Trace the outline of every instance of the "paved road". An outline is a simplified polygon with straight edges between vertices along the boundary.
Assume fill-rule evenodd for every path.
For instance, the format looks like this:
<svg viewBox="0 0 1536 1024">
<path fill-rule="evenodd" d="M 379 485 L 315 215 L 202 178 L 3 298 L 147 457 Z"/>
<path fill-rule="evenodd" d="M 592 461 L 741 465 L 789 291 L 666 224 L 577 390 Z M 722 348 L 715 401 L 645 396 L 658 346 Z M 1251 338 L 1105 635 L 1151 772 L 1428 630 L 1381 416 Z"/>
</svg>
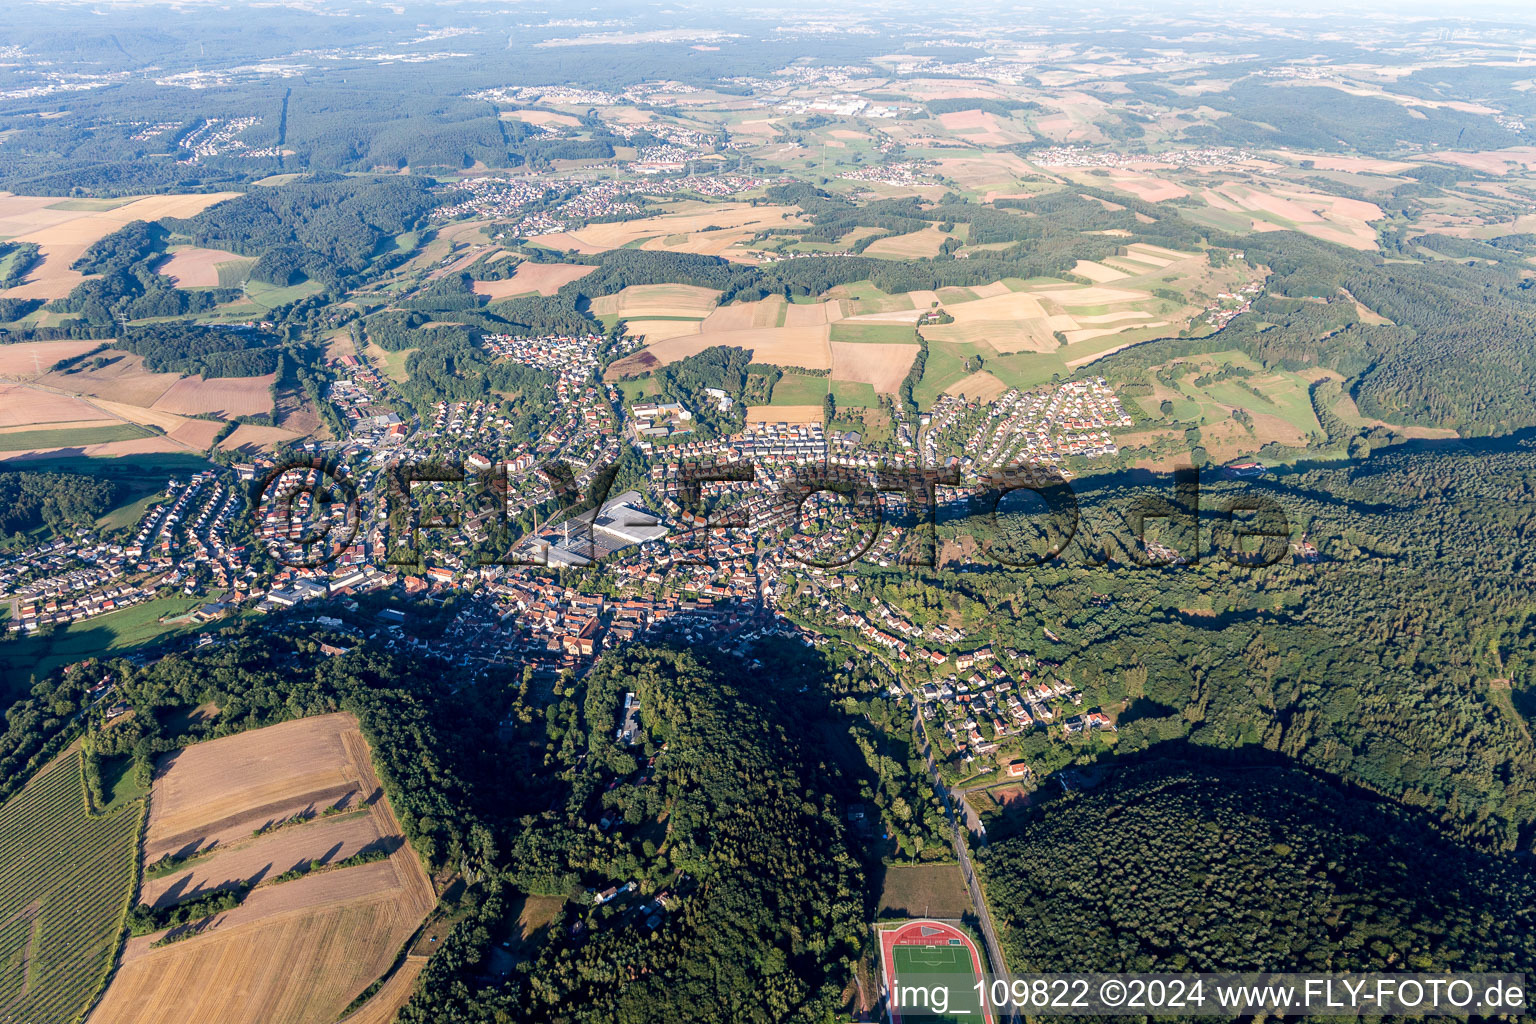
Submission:
<svg viewBox="0 0 1536 1024">
<path fill-rule="evenodd" d="M 992 922 L 990 912 L 971 861 L 951 792 L 940 776 L 921 715 L 921 702 L 915 693 L 907 691 L 913 710 L 913 729 L 928 767 L 934 787 L 944 805 L 951 827 L 952 841 L 983 935 L 989 975 L 1000 976 L 1006 975 L 1006 967 Z M 872 656 L 884 666 L 894 682 L 900 680 L 899 672 L 881 654 L 865 650 L 845 641 L 839 642 L 866 656 Z M 1020 1024 L 1020 1017 L 1011 1006 L 996 1007 L 994 1017 L 998 1024 Z"/>
<path fill-rule="evenodd" d="M 990 913 L 970 858 L 968 848 L 949 788 L 943 781 L 938 771 L 921 715 L 920 706 L 914 696 L 914 710 L 913 729 L 918 738 L 936 790 L 942 801 L 952 829 L 952 840 L 971 898 L 983 936 L 991 975 L 1000 976 L 1006 974 L 1006 967 L 993 925 Z M 999 1007 L 996 1016 L 999 1021 L 1018 1022 L 1018 1017 L 1010 1007 Z"/>
</svg>

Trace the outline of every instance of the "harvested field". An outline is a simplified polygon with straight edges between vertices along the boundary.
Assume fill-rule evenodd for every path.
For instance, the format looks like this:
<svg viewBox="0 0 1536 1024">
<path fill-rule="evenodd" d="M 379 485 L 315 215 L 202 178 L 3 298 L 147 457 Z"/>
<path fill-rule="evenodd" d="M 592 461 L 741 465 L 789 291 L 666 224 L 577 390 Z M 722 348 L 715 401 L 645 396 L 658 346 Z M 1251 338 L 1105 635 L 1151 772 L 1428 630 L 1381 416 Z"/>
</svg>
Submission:
<svg viewBox="0 0 1536 1024">
<path fill-rule="evenodd" d="M 189 419 L 167 434 L 171 439 L 194 448 L 205 449 L 210 447 L 224 424 L 216 421 L 197 419 Z"/>
<path fill-rule="evenodd" d="M 849 343 L 830 343 L 833 380 L 865 382 L 871 385 L 879 392 L 895 394 L 910 368 L 918 349 L 915 344 Z"/>
<path fill-rule="evenodd" d="M 166 1020 L 217 1021 L 221 1024 L 328 1024 L 392 964 L 400 948 L 432 906 L 429 901 L 408 898 L 394 882 L 392 863 L 385 861 L 314 876 L 252 893 L 242 906 L 215 918 L 212 926 L 195 937 L 156 949 L 150 947 L 157 936 L 138 937 L 127 944 L 119 970 L 90 1020 L 99 1024 Z"/>
<path fill-rule="evenodd" d="M 182 869 L 157 878 L 146 878 L 141 885 L 140 902 L 153 905 L 169 905 L 242 882 L 252 884 L 320 859 L 327 863 L 338 862 L 356 854 L 380 840 L 377 823 L 371 815 L 363 813 L 322 818 L 306 826 L 280 829 L 262 836 L 212 848 L 209 856 L 191 862 Z"/>
<path fill-rule="evenodd" d="M 342 736 L 358 727 L 351 715 L 335 714 L 295 721 L 198 744 L 166 756 L 157 767 L 151 802 L 152 810 L 144 842 L 146 860 L 151 863 L 167 852 L 177 853 L 195 841 L 199 850 L 214 841 L 249 837 L 253 830 L 307 809 L 318 811 L 352 793 L 354 802 L 371 794 L 361 793 L 358 768 L 349 755 Z"/>
<path fill-rule="evenodd" d="M 1201 254 L 1184 252 L 1140 242 L 1135 242 L 1127 246 L 1127 252 L 1134 258 L 1143 262 L 1151 262 L 1162 267 L 1182 260 L 1198 258 Z"/>
<path fill-rule="evenodd" d="M 353 1013 L 340 1020 L 337 1024 L 393 1024 L 398 1012 L 410 999 L 417 979 L 428 962 L 428 956 L 409 954 L 384 984 L 365 1004 Z"/>
<path fill-rule="evenodd" d="M 330 1024 L 359 995 L 386 972 L 437 900 L 431 884 L 404 839 L 372 768 L 367 747 L 352 715 L 336 714 L 282 724 L 197 745 L 163 759 L 156 781 L 146 859 L 152 862 L 172 831 L 219 839 L 219 853 L 166 880 L 148 880 L 144 895 L 162 900 L 177 887 L 240 878 L 281 874 L 291 861 L 339 860 L 380 837 L 400 843 L 388 859 L 330 870 L 318 869 L 291 881 L 257 886 L 238 907 L 181 928 L 188 935 L 157 949 L 162 933 L 130 939 L 115 977 L 90 1020 L 103 1024 L 180 1020 L 246 1024 Z M 270 807 L 293 807 L 337 780 L 353 794 L 377 794 L 361 815 L 286 826 L 259 838 L 230 836 L 230 820 L 261 821 Z M 403 1000 L 400 983 L 385 984 L 390 1000 Z M 407 965 L 406 982 L 414 980 L 418 965 Z M 372 1012 L 398 1007 L 369 1003 Z"/>
<path fill-rule="evenodd" d="M 698 334 L 700 330 L 700 321 L 679 319 L 663 320 L 635 319 L 626 321 L 627 333 L 632 336 L 644 338 L 648 342 L 655 342 L 673 338 Z"/>
<path fill-rule="evenodd" d="M 719 203 L 715 204 L 686 204 L 688 209 L 638 220 L 590 225 L 571 232 L 534 236 L 530 242 L 558 250 L 574 249 L 585 254 L 602 252 L 644 241 L 644 248 L 700 252 L 717 252 L 763 228 L 802 225 L 804 221 L 797 206 L 754 206 L 743 203 Z M 663 240 L 674 235 L 687 235 L 687 240 L 669 245 Z"/>
<path fill-rule="evenodd" d="M 962 302 L 946 305 L 944 309 L 960 323 L 1001 320 L 1044 319 L 1046 313 L 1039 300 L 1029 293 L 1004 291 L 967 302 Z"/>
<path fill-rule="evenodd" d="M 630 318 L 683 316 L 704 318 L 715 308 L 719 292 L 713 289 L 679 284 L 630 286 L 616 293 L 592 299 L 591 312 L 596 315 L 620 315 Z"/>
<path fill-rule="evenodd" d="M 501 118 L 519 120 L 538 125 L 553 124 L 571 127 L 578 127 L 581 122 L 573 116 L 552 111 L 542 110 L 509 110 L 500 112 Z"/>
<path fill-rule="evenodd" d="M 111 422 L 103 419 L 100 412 L 79 399 L 68 395 L 61 395 L 13 384 L 0 383 L 0 429 L 48 424 Z"/>
<path fill-rule="evenodd" d="M 0 196 L 0 235 L 39 245 L 43 259 L 22 285 L 2 293 L 9 297 L 64 298 L 85 276 L 68 268 L 93 243 L 135 220 L 153 221 L 166 217 L 190 217 L 214 204 L 239 193 L 227 192 L 190 195 L 168 195 L 143 197 L 108 210 L 75 209 L 68 205 L 69 200 L 47 199 L 40 206 L 38 197 Z"/>
<path fill-rule="evenodd" d="M 120 420 L 99 418 L 95 419 L 45 422 L 36 424 L 14 425 L 0 427 L 0 441 L 19 435 L 35 434 L 40 432 L 39 428 L 45 428 L 49 431 L 89 430 L 100 427 L 120 426 Z M 19 398 L 11 397 L 17 401 L 26 401 L 26 395 L 46 395 L 47 393 L 18 389 L 23 395 Z M 0 386 L 0 402 L 8 397 L 4 388 Z"/>
<path fill-rule="evenodd" d="M 701 328 L 705 333 L 778 327 L 786 315 L 784 299 L 778 295 L 757 301 L 737 303 L 715 307 L 704 320 Z"/>
<path fill-rule="evenodd" d="M 946 305 L 945 310 L 956 319 L 954 323 L 922 327 L 924 337 L 933 340 L 972 344 L 984 340 L 1002 355 L 1021 351 L 1052 352 L 1058 347 L 1046 311 L 1035 294 L 1020 292 L 1005 292 L 988 297 Z"/>
<path fill-rule="evenodd" d="M 1073 273 L 1097 283 L 1102 283 L 1122 279 L 1128 276 L 1125 272 L 1099 263 L 1080 260 L 1074 266 Z"/>
<path fill-rule="evenodd" d="M 922 230 L 880 239 L 870 244 L 864 251 L 864 255 L 873 257 L 884 256 L 902 259 L 929 258 L 937 255 L 942 245 L 950 236 L 933 226 Z"/>
<path fill-rule="evenodd" d="M 61 360 L 81 355 L 98 347 L 102 342 L 85 340 L 69 340 L 65 341 L 42 341 L 0 345 L 0 376 L 24 379 L 36 378 L 47 372 L 52 365 Z"/>
<path fill-rule="evenodd" d="M 1159 265 L 1151 262 L 1138 260 L 1125 256 L 1113 256 L 1105 259 L 1103 263 L 1113 269 L 1117 269 L 1129 276 L 1138 276 L 1154 272 L 1159 269 Z"/>
<path fill-rule="evenodd" d="M 1284 151 L 1279 151 L 1279 155 L 1299 163 L 1303 159 L 1310 160 L 1317 169 L 1340 171 L 1350 173 L 1368 173 L 1386 175 L 1394 175 L 1418 165 L 1412 163 L 1382 159 L 1358 157 L 1351 157 Z"/>
<path fill-rule="evenodd" d="M 1229 181 L 1204 193 L 1204 198 L 1216 209 L 1253 214 L 1250 227 L 1256 231 L 1293 229 L 1323 240 L 1359 249 L 1375 249 L 1377 245 L 1376 232 L 1369 222 L 1383 218 L 1382 210 L 1373 203 L 1293 189 L 1277 188 L 1261 190 L 1233 181 Z"/>
<path fill-rule="evenodd" d="M 1009 387 L 991 373 L 984 370 L 972 374 L 945 389 L 944 393 L 984 402 L 991 401 L 1007 391 Z"/>
<path fill-rule="evenodd" d="M 930 342 L 972 345 L 984 343 L 999 355 L 1027 352 L 1046 353 L 1055 352 L 1058 346 L 1052 332 L 1057 329 L 1045 320 L 1022 321 L 1018 322 L 999 320 L 928 326 L 922 328 L 923 336 Z"/>
<path fill-rule="evenodd" d="M 593 271 L 595 267 L 561 263 L 545 263 L 523 262 L 509 279 L 498 281 L 475 281 L 473 287 L 474 292 L 496 300 L 522 294 L 535 293 L 545 296 L 553 295 L 563 286 L 571 281 L 580 279 Z"/>
<path fill-rule="evenodd" d="M 1125 302 L 1145 302 L 1151 298 L 1150 294 L 1144 291 L 1095 285 L 1097 286 L 1049 286 L 1033 290 L 1030 294 L 1054 301 L 1066 308 L 1079 308 Z"/>
<path fill-rule="evenodd" d="M 748 406 L 746 419 L 747 423 L 776 423 L 797 424 L 820 423 L 824 421 L 824 410 L 822 405 L 785 406 Z"/>
<path fill-rule="evenodd" d="M 156 268 L 157 272 L 169 278 L 175 286 L 185 288 L 216 287 L 221 284 L 219 267 L 233 263 L 253 264 L 251 260 L 229 251 L 192 247 L 175 250 Z"/>
<path fill-rule="evenodd" d="M 180 379 L 154 402 L 152 409 L 183 415 L 211 414 L 226 418 L 270 412 L 272 408 L 271 389 L 275 381 L 275 374 L 256 377 L 217 378 L 204 379 L 196 375 Z"/>
<path fill-rule="evenodd" d="M 144 367 L 142 357 L 121 350 L 109 349 L 100 355 L 108 361 L 100 368 L 89 365 L 95 360 L 86 361 L 83 368 L 74 373 L 50 372 L 39 379 L 38 383 L 72 393 L 148 409 L 180 379 L 180 374 L 151 372 Z"/>
<path fill-rule="evenodd" d="M 1476 170 L 1499 175 L 1507 174 L 1511 167 L 1527 168 L 1536 166 L 1536 147 L 1510 147 L 1505 149 L 1467 153 L 1453 152 L 1442 152 L 1434 154 L 1433 160 L 1459 164 Z"/>
<path fill-rule="evenodd" d="M 606 373 L 609 379 L 642 372 L 675 362 L 715 345 L 738 347 L 752 351 L 754 362 L 819 369 L 830 369 L 832 365 L 827 326 L 798 328 L 775 328 L 710 331 L 661 341 L 612 364 Z"/>
<path fill-rule="evenodd" d="M 107 441 L 81 441 L 35 445 L 26 449 L 3 452 L 3 458 L 10 462 L 20 462 L 32 458 L 54 458 L 63 453 L 92 457 L 117 457 L 150 454 L 177 453 L 185 454 L 188 447 L 166 437 L 145 437 L 136 439 Z"/>
<path fill-rule="evenodd" d="M 1019 180 L 1029 178 L 1036 172 L 1020 158 L 1010 153 L 992 153 L 982 157 L 968 157 L 946 158 L 939 161 L 938 167 L 939 173 L 958 182 L 962 187 L 980 190 L 1013 190 Z"/>
<path fill-rule="evenodd" d="M 220 442 L 219 449 L 229 451 L 238 450 L 252 452 L 271 449 L 277 445 L 293 439 L 299 435 L 280 428 L 241 424 L 231 435 Z"/>
<path fill-rule="evenodd" d="M 1130 310 L 1126 311 L 1092 315 L 1079 315 L 1075 317 L 1065 317 L 1066 321 L 1073 321 L 1077 324 L 1095 325 L 1100 324 L 1117 324 L 1150 319 L 1150 314 L 1139 311 Z M 1067 327 L 1067 330 L 1075 329 L 1075 324 Z"/>
<path fill-rule="evenodd" d="M 115 401 L 99 397 L 91 397 L 90 403 L 124 421 L 157 427 L 169 434 L 191 422 L 197 422 L 175 414 L 156 410 L 138 405 Z"/>
<path fill-rule="evenodd" d="M 926 308 L 920 309 L 915 308 L 860 314 L 845 318 L 843 322 L 851 324 L 864 323 L 915 324 L 917 320 L 930 310 Z"/>
<path fill-rule="evenodd" d="M 984 147 L 998 148 L 1026 140 L 1029 134 L 1014 130 L 1000 123 L 996 115 L 981 110 L 971 110 L 941 114 L 938 119 L 945 129 L 968 142 Z"/>
<path fill-rule="evenodd" d="M 1129 193 L 1143 201 L 1155 203 L 1183 197 L 1189 194 L 1186 190 L 1171 181 L 1144 174 L 1121 175 L 1111 174 L 1111 181 L 1114 187 Z"/>
<path fill-rule="evenodd" d="M 1115 334 L 1128 329 L 1132 326 L 1139 328 L 1149 328 L 1167 326 L 1168 321 L 1162 320 L 1158 320 L 1133 325 L 1084 328 L 1079 330 L 1065 332 L 1069 346 L 1078 343 Z"/>
<path fill-rule="evenodd" d="M 819 326 L 842 319 L 841 305 L 835 301 L 814 303 L 791 303 L 786 308 L 784 326 L 792 328 Z"/>
</svg>

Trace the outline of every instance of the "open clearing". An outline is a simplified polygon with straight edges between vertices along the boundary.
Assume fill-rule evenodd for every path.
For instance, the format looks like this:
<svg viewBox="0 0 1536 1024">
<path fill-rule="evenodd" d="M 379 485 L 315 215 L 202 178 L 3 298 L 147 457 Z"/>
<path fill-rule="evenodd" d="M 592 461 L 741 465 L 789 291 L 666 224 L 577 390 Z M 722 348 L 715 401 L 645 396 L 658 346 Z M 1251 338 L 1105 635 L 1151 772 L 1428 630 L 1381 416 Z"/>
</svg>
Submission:
<svg viewBox="0 0 1536 1024">
<path fill-rule="evenodd" d="M 88 814 L 84 804 L 79 753 L 70 753 L 53 761 L 0 809 L 0 1001 L 0 1016 L 9 1021 L 70 1022 L 85 1010 L 111 966 L 134 878 L 134 851 L 143 805 L 136 799 L 98 817 Z"/>
<path fill-rule="evenodd" d="M 140 198 L 106 210 L 81 209 L 63 198 L 0 196 L 0 235 L 15 241 L 37 243 L 43 259 L 22 284 L 1 294 L 7 296 L 51 299 L 65 297 L 85 276 L 68 268 L 90 245 L 135 220 L 154 221 L 164 217 L 189 218 L 218 202 L 241 193 L 227 192 L 186 195 L 165 195 Z"/>
<path fill-rule="evenodd" d="M 786 373 L 774 384 L 770 404 L 780 406 L 809 406 L 814 405 L 819 409 L 829 391 L 829 378 L 824 376 L 814 376 L 790 373 Z"/>
<path fill-rule="evenodd" d="M 570 281 L 577 280 L 592 272 L 597 267 L 560 263 L 536 263 L 531 261 L 520 264 L 511 277 L 500 281 L 475 281 L 473 287 L 474 292 L 496 300 L 522 294 L 535 293 L 545 296 L 551 296 Z"/>
<path fill-rule="evenodd" d="M 883 888 L 879 904 L 879 914 L 921 918 L 930 917 L 957 919 L 971 912 L 971 902 L 958 864 L 931 864 L 927 865 L 893 866 L 886 869 Z"/>
<path fill-rule="evenodd" d="M 0 676 L 13 691 L 34 672 L 40 677 L 62 666 L 88 658 L 101 658 L 143 645 L 161 637 L 201 627 L 189 620 L 162 622 L 162 618 L 177 619 L 202 602 L 179 594 L 174 597 L 157 598 L 59 628 L 50 636 L 30 636 L 11 642 L 9 664 L 0 663 Z M 74 470 L 91 464 L 78 457 L 38 456 L 41 468 Z M 4 464 L 7 469 L 28 468 L 26 459 L 12 459 Z M 184 450 L 177 448 L 176 458 L 188 459 Z"/>
<path fill-rule="evenodd" d="M 322 867 L 294 880 L 257 886 L 238 907 L 185 927 L 191 936 L 157 948 L 161 933 L 134 938 L 125 946 L 119 970 L 90 1020 L 100 1023 L 203 1020 L 232 1024 L 330 1024 L 361 993 L 387 972 L 437 899 L 384 797 L 355 718 L 345 713 L 295 721 L 198 744 L 162 759 L 155 783 L 144 859 L 151 864 L 168 849 L 192 852 L 218 842 L 214 856 L 187 864 L 186 872 L 146 883 L 146 898 L 164 881 L 172 887 L 280 874 L 294 864 L 317 860 L 333 863 L 382 838 L 395 841 L 388 859 L 327 870 Z M 409 985 L 387 983 L 363 1008 L 372 1020 L 388 1020 L 409 995 Z M 359 814 L 287 824 L 258 838 L 252 830 L 331 805 L 349 795 Z"/>
<path fill-rule="evenodd" d="M 180 379 L 154 402 L 152 408 L 181 415 L 211 414 L 226 418 L 270 412 L 272 408 L 271 389 L 275 381 L 275 373 L 257 377 L 213 378 L 205 380 L 198 375 Z"/>
<path fill-rule="evenodd" d="M 877 392 L 896 394 L 918 351 L 918 346 L 913 344 L 851 343 L 830 343 L 832 378 L 836 380 L 865 382 L 872 385 Z"/>
<path fill-rule="evenodd" d="M 220 266 L 243 263 L 250 267 L 255 262 L 228 251 L 193 247 L 175 250 L 156 268 L 157 272 L 169 278 L 175 286 L 185 288 L 216 287 L 221 284 Z"/>
</svg>

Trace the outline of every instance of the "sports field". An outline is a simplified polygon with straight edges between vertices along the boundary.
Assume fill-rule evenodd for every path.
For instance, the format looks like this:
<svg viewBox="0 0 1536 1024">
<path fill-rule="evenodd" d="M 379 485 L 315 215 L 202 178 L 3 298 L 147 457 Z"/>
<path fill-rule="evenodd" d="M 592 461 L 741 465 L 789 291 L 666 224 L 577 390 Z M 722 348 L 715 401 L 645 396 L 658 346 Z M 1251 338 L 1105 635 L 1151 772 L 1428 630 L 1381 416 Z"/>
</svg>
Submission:
<svg viewBox="0 0 1536 1024">
<path fill-rule="evenodd" d="M 977 987 L 985 974 L 979 952 L 970 938 L 954 926 L 936 920 L 918 920 L 880 932 L 882 963 L 891 1024 L 993 1024 L 993 1013 L 981 1000 Z"/>
</svg>

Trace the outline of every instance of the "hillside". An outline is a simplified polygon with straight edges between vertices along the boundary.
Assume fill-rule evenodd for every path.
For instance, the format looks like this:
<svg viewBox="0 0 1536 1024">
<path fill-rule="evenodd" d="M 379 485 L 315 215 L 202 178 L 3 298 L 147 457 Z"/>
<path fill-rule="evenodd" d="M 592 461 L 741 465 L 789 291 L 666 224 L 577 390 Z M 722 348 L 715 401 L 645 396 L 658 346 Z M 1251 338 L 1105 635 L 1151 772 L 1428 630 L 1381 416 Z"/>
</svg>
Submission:
<svg viewBox="0 0 1536 1024">
<path fill-rule="evenodd" d="M 1371 800 L 1292 769 L 1187 767 L 1157 760 L 1121 769 L 1097 789 L 1049 802 L 982 855 L 988 898 L 1002 930 L 1010 968 L 1016 971 L 1193 971 L 1298 970 L 1512 971 L 1527 968 L 1536 956 L 1533 882 L 1518 859 L 1480 854 L 1440 837 L 1414 812 Z"/>
</svg>

